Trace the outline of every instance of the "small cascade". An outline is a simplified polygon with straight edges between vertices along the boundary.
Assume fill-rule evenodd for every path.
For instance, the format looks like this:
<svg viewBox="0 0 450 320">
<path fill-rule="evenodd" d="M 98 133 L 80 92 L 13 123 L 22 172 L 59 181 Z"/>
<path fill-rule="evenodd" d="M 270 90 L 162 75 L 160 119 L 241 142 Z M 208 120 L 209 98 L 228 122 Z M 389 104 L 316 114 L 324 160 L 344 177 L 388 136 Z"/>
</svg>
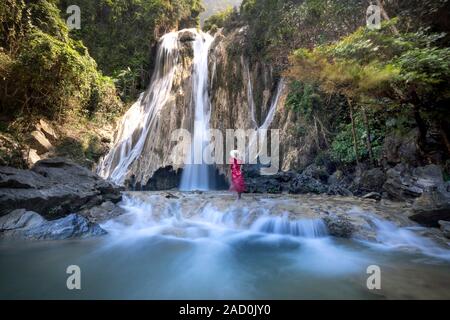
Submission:
<svg viewBox="0 0 450 320">
<path fill-rule="evenodd" d="M 209 142 L 210 138 L 208 134 L 211 106 L 208 90 L 208 64 L 209 50 L 214 39 L 210 34 L 201 34 L 201 36 L 196 38 L 194 45 L 194 63 L 193 78 L 193 101 L 195 117 L 193 138 L 191 148 L 183 172 L 180 188 L 183 191 L 192 191 L 196 190 L 203 191 L 211 190 L 210 171 L 214 169 L 204 163 L 203 154 L 204 149 Z"/>
<path fill-rule="evenodd" d="M 394 223 L 386 220 L 382 220 L 374 217 L 367 217 L 375 227 L 377 240 L 381 246 L 394 249 L 409 249 L 431 256 L 438 257 L 443 259 L 450 260 L 450 252 L 437 245 L 436 243 L 429 239 L 419 235 L 417 232 L 424 228 L 418 227 L 399 227 Z"/>
<path fill-rule="evenodd" d="M 254 97 L 253 92 L 253 87 L 251 79 L 250 71 L 248 62 L 242 62 L 244 66 L 245 71 L 247 75 L 248 80 L 247 83 L 247 90 L 248 104 L 250 107 L 251 118 L 252 124 L 256 130 L 258 128 L 258 124 L 256 120 L 256 114 Z"/>
<path fill-rule="evenodd" d="M 284 89 L 285 82 L 284 79 L 281 79 L 278 85 L 277 92 L 273 100 L 270 108 L 265 120 L 261 126 L 260 125 L 259 129 L 269 129 L 269 128 L 273 121 L 279 102 L 282 93 Z"/>
<path fill-rule="evenodd" d="M 278 85 L 276 94 L 272 101 L 269 111 L 262 125 L 256 128 L 258 130 L 268 130 L 273 122 L 276 111 L 283 91 L 285 87 L 285 80 L 281 79 Z M 257 146 L 258 144 L 258 135 L 253 135 L 249 142 L 248 153 L 248 157 L 250 157 L 250 150 L 258 150 Z M 260 146 L 266 143 L 267 136 L 263 135 L 260 137 L 265 140 L 259 141 Z M 253 100 L 253 93 L 251 93 L 251 100 Z M 250 162 L 255 159 L 248 159 Z M 254 112 L 253 114 L 253 119 L 255 119 Z M 257 153 L 257 158 L 259 155 Z M 251 86 L 251 83 L 248 85 Z M 251 80 L 248 81 L 251 82 Z"/>
<path fill-rule="evenodd" d="M 328 231 L 326 226 L 322 219 L 310 219 L 290 220 L 287 215 L 280 217 L 262 217 L 258 219 L 252 224 L 251 229 L 253 231 L 272 234 L 287 235 L 306 238 L 322 238 L 328 236 Z"/>
</svg>

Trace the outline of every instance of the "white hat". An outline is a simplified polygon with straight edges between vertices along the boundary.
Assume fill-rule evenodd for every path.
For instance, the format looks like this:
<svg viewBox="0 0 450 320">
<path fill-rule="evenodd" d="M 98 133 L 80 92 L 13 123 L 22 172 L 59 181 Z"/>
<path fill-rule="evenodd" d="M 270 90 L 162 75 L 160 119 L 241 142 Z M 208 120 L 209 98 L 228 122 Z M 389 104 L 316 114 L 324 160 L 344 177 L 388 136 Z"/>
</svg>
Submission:
<svg viewBox="0 0 450 320">
<path fill-rule="evenodd" d="M 230 150 L 230 155 L 232 158 L 236 158 L 236 159 L 238 158 L 240 154 L 238 150 L 232 150 L 231 152 Z"/>
</svg>

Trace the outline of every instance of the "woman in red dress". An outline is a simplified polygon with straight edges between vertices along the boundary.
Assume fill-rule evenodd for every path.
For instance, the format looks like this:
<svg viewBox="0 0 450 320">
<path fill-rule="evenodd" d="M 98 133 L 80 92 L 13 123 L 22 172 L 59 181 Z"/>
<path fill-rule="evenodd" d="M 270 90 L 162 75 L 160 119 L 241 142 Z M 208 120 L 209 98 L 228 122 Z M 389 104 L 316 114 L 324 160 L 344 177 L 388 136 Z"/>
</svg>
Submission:
<svg viewBox="0 0 450 320">
<path fill-rule="evenodd" d="M 243 175 L 241 169 L 241 162 L 239 159 L 239 152 L 236 150 L 234 150 L 230 152 L 231 158 L 230 162 L 231 164 L 231 174 L 232 172 L 231 181 L 231 190 L 237 192 L 238 194 L 238 199 L 241 199 L 241 195 L 245 190 L 245 184 Z"/>
</svg>

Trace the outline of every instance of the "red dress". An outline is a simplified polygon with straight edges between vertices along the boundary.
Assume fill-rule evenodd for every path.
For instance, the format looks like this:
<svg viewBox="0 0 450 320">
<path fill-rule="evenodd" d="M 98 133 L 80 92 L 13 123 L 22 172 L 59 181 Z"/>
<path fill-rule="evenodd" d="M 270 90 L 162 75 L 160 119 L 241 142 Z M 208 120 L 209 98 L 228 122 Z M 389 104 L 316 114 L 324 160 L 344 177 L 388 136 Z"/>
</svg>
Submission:
<svg viewBox="0 0 450 320">
<path fill-rule="evenodd" d="M 231 162 L 232 162 L 231 166 L 232 176 L 232 181 L 231 190 L 239 193 L 243 193 L 245 190 L 245 184 L 243 176 L 241 170 L 241 164 L 236 158 L 232 158 Z"/>
</svg>

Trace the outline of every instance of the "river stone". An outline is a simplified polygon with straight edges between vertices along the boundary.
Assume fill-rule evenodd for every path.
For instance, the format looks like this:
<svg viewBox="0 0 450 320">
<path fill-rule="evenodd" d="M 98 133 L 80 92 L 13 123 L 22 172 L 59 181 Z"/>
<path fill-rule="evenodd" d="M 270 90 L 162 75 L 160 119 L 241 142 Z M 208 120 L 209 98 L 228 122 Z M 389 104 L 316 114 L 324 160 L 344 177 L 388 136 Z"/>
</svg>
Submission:
<svg viewBox="0 0 450 320">
<path fill-rule="evenodd" d="M 442 187 L 444 184 L 442 169 L 436 165 L 429 165 L 424 167 L 414 168 L 404 164 L 400 164 L 395 167 L 387 171 L 387 180 L 382 189 L 388 194 L 389 198 L 401 201 L 411 201 L 420 196 L 427 190 L 433 188 Z"/>
<path fill-rule="evenodd" d="M 23 209 L 18 209 L 5 216 L 0 217 L 0 231 L 6 231 L 24 228 L 31 228 L 39 225 L 45 222 L 45 219 L 37 213 Z"/>
<path fill-rule="evenodd" d="M 100 178 L 92 172 L 65 159 L 58 158 L 41 160 L 33 167 L 32 171 L 15 169 L 6 167 L 0 167 L 0 217 L 16 209 L 24 209 L 36 212 L 49 219 L 54 219 L 66 216 L 71 213 L 97 206 L 104 202 L 109 201 L 116 203 L 120 201 L 122 188 Z"/>
<path fill-rule="evenodd" d="M 324 218 L 323 219 L 328 229 L 330 235 L 334 236 L 335 237 L 346 238 L 350 238 L 353 234 L 355 230 L 355 229 L 353 225 L 348 218 L 342 215 L 339 216 L 335 215 L 331 215 Z"/>
<path fill-rule="evenodd" d="M 85 218 L 76 214 L 72 214 L 66 217 L 53 221 L 49 221 L 45 219 L 37 213 L 28 211 L 23 209 L 16 210 L 9 214 L 0 218 L 0 236 L 4 238 L 17 239 L 42 240 L 60 240 L 76 238 L 82 238 L 105 235 L 107 233 L 98 224 L 92 223 Z"/>
<path fill-rule="evenodd" d="M 357 191 L 357 194 L 366 194 L 372 192 L 376 192 L 380 193 L 386 180 L 386 176 L 384 172 L 379 168 L 376 168 L 365 171 L 363 171 L 354 179 L 354 187 Z"/>
<path fill-rule="evenodd" d="M 413 207 L 413 213 L 409 218 L 425 226 L 432 227 L 439 227 L 439 220 L 450 220 L 450 193 L 442 188 L 437 188 L 424 192 L 422 196 L 415 201 Z"/>
<path fill-rule="evenodd" d="M 303 174 L 299 174 L 293 181 L 290 187 L 289 192 L 293 194 L 307 194 L 305 193 L 322 194 L 328 192 L 328 187 L 321 182 L 313 178 Z"/>
</svg>

